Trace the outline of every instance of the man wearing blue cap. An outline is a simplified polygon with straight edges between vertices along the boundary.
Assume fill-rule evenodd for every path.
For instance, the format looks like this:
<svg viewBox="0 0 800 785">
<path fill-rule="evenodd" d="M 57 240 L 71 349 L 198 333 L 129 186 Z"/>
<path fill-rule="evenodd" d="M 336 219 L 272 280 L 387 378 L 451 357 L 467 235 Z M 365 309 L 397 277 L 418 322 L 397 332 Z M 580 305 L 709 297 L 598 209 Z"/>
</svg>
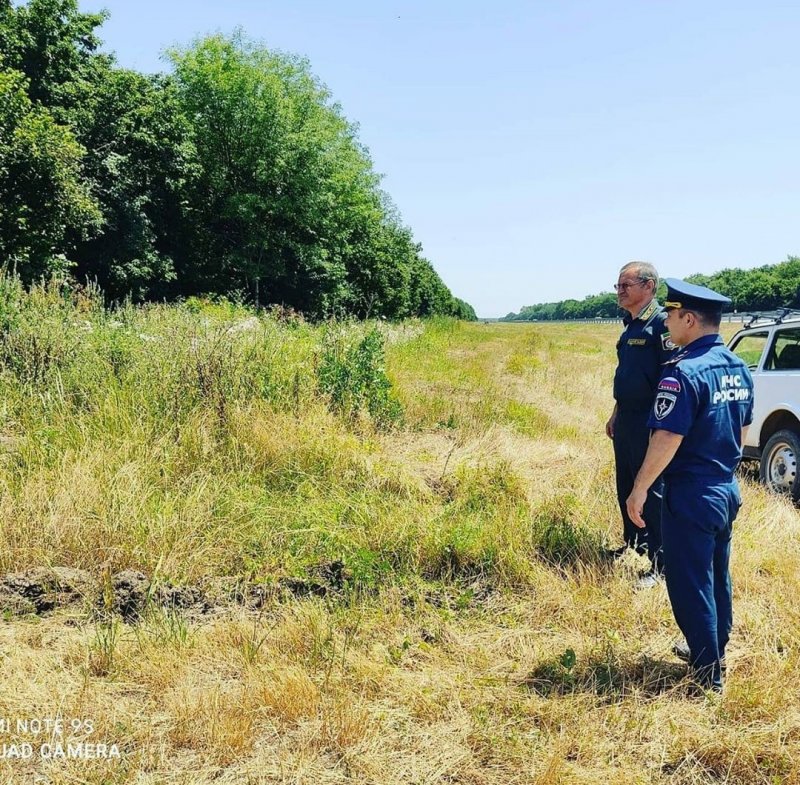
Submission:
<svg viewBox="0 0 800 785">
<path fill-rule="evenodd" d="M 608 553 L 619 558 L 629 547 L 648 554 L 652 568 L 636 582 L 639 588 L 648 588 L 658 584 L 662 571 L 660 523 L 661 507 L 661 480 L 656 480 L 648 492 L 645 508 L 646 529 L 636 527 L 627 513 L 626 502 L 646 453 L 650 434 L 648 422 L 663 364 L 674 349 L 665 322 L 666 314 L 655 298 L 659 274 L 651 263 L 635 261 L 622 266 L 616 286 L 619 307 L 628 312 L 623 321 L 625 327 L 617 344 L 617 365 L 614 378 L 614 409 L 606 425 L 606 435 L 613 440 L 617 496 L 623 525 L 624 546 Z"/>
<path fill-rule="evenodd" d="M 689 649 L 690 672 L 701 686 L 718 691 L 722 689 L 723 663 L 732 623 L 732 598 L 729 565 L 732 525 L 742 503 L 734 471 L 739 462 L 746 427 L 752 422 L 753 383 L 746 365 L 726 348 L 718 332 L 723 306 L 731 300 L 707 288 L 667 278 L 666 322 L 673 342 L 681 348 L 664 367 L 648 424 L 653 429 L 648 450 L 627 502 L 628 513 L 636 526 L 644 526 L 643 510 L 648 488 L 663 473 L 664 483 L 662 528 L 666 583 L 676 622 L 685 636 Z"/>
</svg>

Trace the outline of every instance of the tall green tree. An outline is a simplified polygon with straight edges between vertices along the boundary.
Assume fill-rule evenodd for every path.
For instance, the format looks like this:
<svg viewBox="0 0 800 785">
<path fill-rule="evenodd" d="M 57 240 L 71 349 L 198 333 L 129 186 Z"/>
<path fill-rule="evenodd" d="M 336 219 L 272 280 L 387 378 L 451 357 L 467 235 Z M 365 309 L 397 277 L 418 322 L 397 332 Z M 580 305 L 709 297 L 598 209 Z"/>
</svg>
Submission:
<svg viewBox="0 0 800 785">
<path fill-rule="evenodd" d="M 251 44 L 240 33 L 230 38 L 216 36 L 203 39 L 187 49 L 170 53 L 185 111 L 192 124 L 192 141 L 197 151 L 199 171 L 191 198 L 197 221 L 194 248 L 194 281 L 202 289 L 236 286 L 258 292 L 259 299 L 268 302 L 284 302 L 311 313 L 321 313 L 346 299 L 344 262 L 335 252 L 337 197 L 358 179 L 360 162 L 352 146 L 352 130 L 328 100 L 328 94 L 309 71 L 306 61 L 269 51 Z"/>
<path fill-rule="evenodd" d="M 116 67 L 112 57 L 98 52 L 101 41 L 96 31 L 106 17 L 105 13 L 81 13 L 76 0 L 32 0 L 26 5 L 2 7 L 0 49 L 4 61 L 21 70 L 27 78 L 26 93 L 36 112 L 46 111 L 68 129 L 81 148 L 71 159 L 73 176 L 81 180 L 83 193 L 91 194 L 96 209 L 86 222 L 66 222 L 60 251 L 75 263 L 74 273 L 97 279 L 111 297 L 159 295 L 175 276 L 171 252 L 184 224 L 180 221 L 181 189 L 191 155 L 184 144 L 187 130 L 168 78 L 145 76 Z M 58 203 L 48 199 L 40 205 L 42 211 L 53 210 Z"/>
<path fill-rule="evenodd" d="M 71 250 L 67 240 L 68 235 L 84 236 L 97 229 L 101 219 L 98 208 L 81 176 L 81 163 L 84 152 L 68 129 L 58 124 L 47 110 L 33 104 L 27 94 L 27 81 L 21 72 L 8 69 L 0 71 L 0 261 L 15 267 L 24 279 L 29 281 L 65 266 L 65 252 Z"/>
<path fill-rule="evenodd" d="M 101 42 L 95 31 L 107 17 L 107 12 L 83 13 L 79 11 L 77 0 L 30 0 L 27 4 L 13 5 L 7 0 L 2 0 L 0 8 L 0 56 L 6 66 L 23 72 L 29 80 L 27 90 L 32 101 L 50 109 L 59 122 L 65 123 L 69 121 L 65 114 L 77 107 L 86 99 L 96 81 L 95 72 L 98 65 L 111 63 L 111 57 L 97 53 Z"/>
<path fill-rule="evenodd" d="M 103 232 L 77 245 L 74 256 L 77 275 L 94 277 L 113 299 L 128 296 L 138 299 L 168 296 L 175 290 L 178 264 L 190 269 L 188 243 L 192 223 L 187 202 L 189 186 L 196 172 L 194 150 L 188 139 L 189 129 L 172 80 L 162 76 L 148 77 L 129 70 L 108 67 L 75 121 L 80 138 L 88 150 L 84 165 L 85 175 L 98 199 L 103 218 Z"/>
<path fill-rule="evenodd" d="M 445 313 L 457 308 L 450 293 L 420 251 L 380 187 L 368 153 L 358 141 L 355 127 L 349 123 L 304 59 L 270 51 L 238 33 L 230 37 L 212 36 L 170 53 L 186 117 L 190 119 L 199 172 L 190 199 L 196 220 L 191 258 L 194 285 L 200 290 L 235 286 L 247 290 L 263 302 L 284 302 L 313 316 L 344 312 L 395 317 L 419 313 Z M 179 278 L 188 280 L 181 269 Z"/>
</svg>

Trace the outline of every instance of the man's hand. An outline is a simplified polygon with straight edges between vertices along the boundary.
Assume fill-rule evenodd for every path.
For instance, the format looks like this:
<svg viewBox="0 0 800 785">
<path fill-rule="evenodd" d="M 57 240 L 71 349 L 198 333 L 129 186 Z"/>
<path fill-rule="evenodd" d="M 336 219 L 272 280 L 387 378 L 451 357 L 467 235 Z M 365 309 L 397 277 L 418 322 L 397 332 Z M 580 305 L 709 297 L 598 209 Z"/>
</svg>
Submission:
<svg viewBox="0 0 800 785">
<path fill-rule="evenodd" d="M 633 490 L 626 501 L 626 506 L 628 515 L 633 523 L 640 528 L 644 528 L 646 524 L 642 516 L 643 507 L 647 497 L 647 489 L 642 489 L 635 486 Z"/>
<path fill-rule="evenodd" d="M 658 477 L 669 464 L 677 451 L 684 437 L 678 434 L 663 430 L 656 429 L 652 431 L 647 452 L 643 463 L 636 477 L 633 489 L 626 501 L 626 507 L 628 515 L 633 523 L 641 529 L 645 526 L 642 514 L 648 491 Z"/>
<path fill-rule="evenodd" d="M 615 425 L 617 414 L 617 408 L 616 405 L 610 417 L 605 426 L 605 431 L 608 438 L 613 439 L 615 431 Z"/>
</svg>

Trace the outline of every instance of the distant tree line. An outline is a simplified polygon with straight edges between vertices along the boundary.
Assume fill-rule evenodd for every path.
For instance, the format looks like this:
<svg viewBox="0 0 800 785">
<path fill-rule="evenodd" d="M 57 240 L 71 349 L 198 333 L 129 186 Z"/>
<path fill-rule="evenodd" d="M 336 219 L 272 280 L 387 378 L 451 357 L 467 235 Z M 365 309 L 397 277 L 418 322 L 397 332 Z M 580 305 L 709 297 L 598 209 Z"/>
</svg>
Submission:
<svg viewBox="0 0 800 785">
<path fill-rule="evenodd" d="M 15 269 L 28 282 L 58 271 L 97 281 L 111 299 L 160 299 L 207 293 L 236 294 L 259 304 L 280 303 L 315 317 L 337 314 L 395 317 L 442 314 L 475 319 L 474 309 L 450 293 L 385 194 L 357 132 L 304 59 L 268 50 L 240 34 L 211 36 L 168 53 L 171 74 L 146 75 L 119 67 L 112 56 L 100 53 L 98 31 L 107 15 L 79 12 L 77 0 L 31 0 L 23 6 L 0 0 L 0 264 Z"/>
<path fill-rule="evenodd" d="M 731 298 L 732 303 L 729 309 L 739 312 L 774 310 L 784 306 L 800 308 L 800 257 L 789 256 L 786 261 L 749 270 L 730 268 L 710 275 L 694 274 L 685 279 L 690 282 L 709 287 Z M 556 302 L 525 306 L 517 313 L 510 313 L 500 321 L 563 320 L 600 317 L 610 318 L 622 315 L 614 293 L 602 293 L 588 296 L 581 300 L 572 299 Z M 663 302 L 665 288 L 662 282 L 658 290 L 659 299 Z"/>
</svg>

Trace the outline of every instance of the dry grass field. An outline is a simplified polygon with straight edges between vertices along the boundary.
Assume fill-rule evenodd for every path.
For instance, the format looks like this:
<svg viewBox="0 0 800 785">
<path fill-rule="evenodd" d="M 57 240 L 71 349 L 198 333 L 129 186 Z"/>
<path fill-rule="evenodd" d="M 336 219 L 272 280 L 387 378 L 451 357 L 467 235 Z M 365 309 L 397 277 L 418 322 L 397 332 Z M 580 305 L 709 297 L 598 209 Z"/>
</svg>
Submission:
<svg viewBox="0 0 800 785">
<path fill-rule="evenodd" d="M 103 312 L 90 292 L 66 296 L 52 287 L 24 296 L 6 280 L 1 298 L 5 323 L 0 428 L 16 445 L 0 458 L 0 573 L 50 565 L 86 569 L 101 587 L 100 598 L 42 613 L 5 612 L 0 637 L 4 676 L 0 691 L 0 780 L 17 783 L 339 783 L 485 785 L 580 783 L 692 785 L 800 783 L 800 519 L 796 510 L 746 478 L 734 545 L 735 619 L 726 689 L 721 697 L 694 697 L 670 648 L 677 635 L 664 587 L 636 593 L 637 556 L 611 566 L 600 555 L 619 538 L 610 444 L 602 431 L 609 412 L 617 325 L 434 323 L 383 327 L 390 392 L 378 382 L 362 400 L 351 370 L 381 355 L 362 341 L 366 325 L 314 327 L 278 316 L 255 319 L 226 305 Z M 150 596 L 140 616 L 124 620 L 111 609 L 110 576 L 124 569 L 140 570 L 156 585 L 190 588 L 217 598 L 201 611 L 169 607 Z M 317 383 L 329 370 L 347 389 Z"/>
</svg>

